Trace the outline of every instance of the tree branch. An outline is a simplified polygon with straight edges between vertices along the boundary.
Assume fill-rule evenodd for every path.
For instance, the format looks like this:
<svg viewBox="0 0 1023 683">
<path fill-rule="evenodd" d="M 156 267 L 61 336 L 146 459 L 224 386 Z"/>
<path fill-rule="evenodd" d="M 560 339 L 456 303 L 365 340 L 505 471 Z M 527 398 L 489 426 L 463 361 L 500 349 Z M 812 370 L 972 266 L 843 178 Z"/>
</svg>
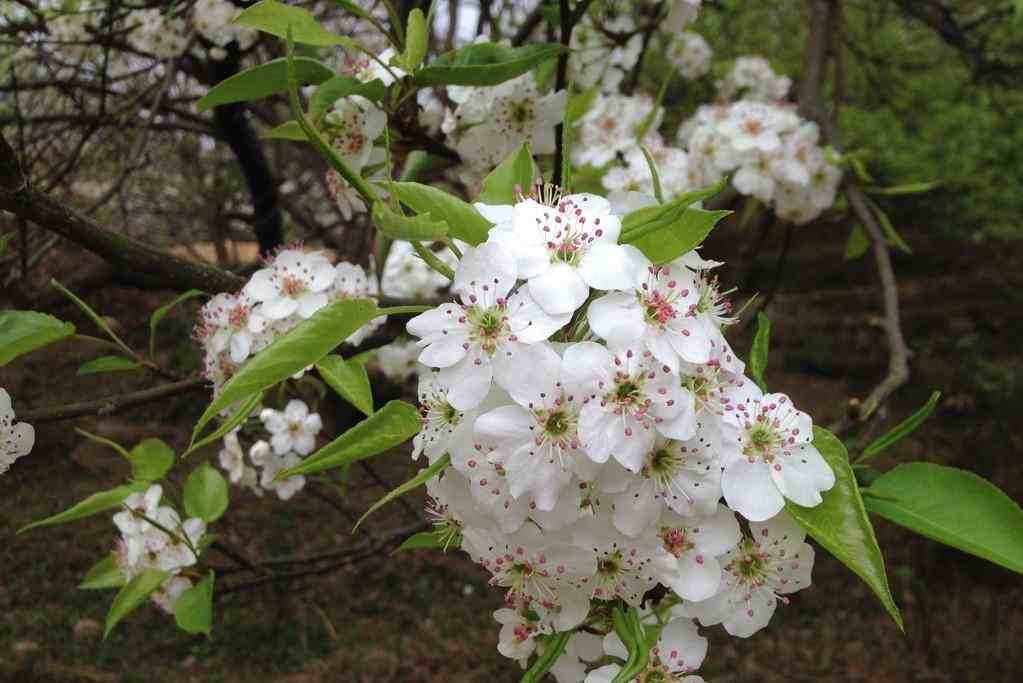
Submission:
<svg viewBox="0 0 1023 683">
<path fill-rule="evenodd" d="M 14 151 L 0 133 L 0 208 L 58 234 L 95 253 L 116 267 L 118 279 L 143 286 L 183 290 L 194 288 L 213 293 L 239 290 L 245 281 L 236 275 L 209 265 L 190 261 L 165 253 L 142 242 L 103 227 L 79 211 L 35 190 L 23 172 Z"/>
<path fill-rule="evenodd" d="M 25 411 L 19 415 L 20 419 L 35 424 L 52 422 L 90 415 L 105 416 L 117 413 L 128 408 L 183 394 L 205 389 L 207 382 L 201 378 L 191 378 L 145 390 L 84 402 L 34 410 Z"/>
</svg>

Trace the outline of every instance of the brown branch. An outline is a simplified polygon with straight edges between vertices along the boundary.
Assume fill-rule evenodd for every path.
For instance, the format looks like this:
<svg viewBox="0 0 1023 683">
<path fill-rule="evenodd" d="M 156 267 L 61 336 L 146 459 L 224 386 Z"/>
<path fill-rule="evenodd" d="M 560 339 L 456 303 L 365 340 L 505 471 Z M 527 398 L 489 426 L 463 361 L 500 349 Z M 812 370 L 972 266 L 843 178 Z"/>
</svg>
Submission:
<svg viewBox="0 0 1023 683">
<path fill-rule="evenodd" d="M 90 415 L 105 416 L 117 413 L 128 408 L 153 402 L 183 394 L 206 389 L 207 381 L 201 378 L 191 378 L 149 389 L 90 401 L 27 411 L 19 414 L 19 418 L 30 423 L 36 424 L 52 422 Z"/>
<path fill-rule="evenodd" d="M 15 153 L 4 138 L 0 134 L 0 208 L 58 234 L 97 254 L 117 268 L 118 278 L 134 284 L 179 290 L 195 288 L 211 293 L 239 290 L 245 281 L 236 275 L 209 265 L 189 261 L 158 250 L 142 242 L 103 227 L 79 211 L 33 189 L 28 179 L 23 173 Z"/>
</svg>

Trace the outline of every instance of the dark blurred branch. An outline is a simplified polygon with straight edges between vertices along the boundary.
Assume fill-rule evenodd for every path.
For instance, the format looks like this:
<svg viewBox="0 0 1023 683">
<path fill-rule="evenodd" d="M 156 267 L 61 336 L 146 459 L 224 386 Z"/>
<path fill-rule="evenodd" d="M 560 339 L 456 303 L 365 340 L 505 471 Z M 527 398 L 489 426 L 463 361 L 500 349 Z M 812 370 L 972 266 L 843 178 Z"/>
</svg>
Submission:
<svg viewBox="0 0 1023 683">
<path fill-rule="evenodd" d="M 84 402 L 34 410 L 25 411 L 19 414 L 20 419 L 36 424 L 52 422 L 90 415 L 101 416 L 111 415 L 131 407 L 142 405 L 187 393 L 203 390 L 207 384 L 206 380 L 199 378 L 191 378 L 145 390 Z"/>
<path fill-rule="evenodd" d="M 95 253 L 118 268 L 117 277 L 124 281 L 145 286 L 181 290 L 196 288 L 211 293 L 238 290 L 245 281 L 236 275 L 209 265 L 188 261 L 153 248 L 146 244 L 103 227 L 79 211 L 35 190 L 23 172 L 14 151 L 0 134 L 0 208 L 58 234 Z"/>
</svg>

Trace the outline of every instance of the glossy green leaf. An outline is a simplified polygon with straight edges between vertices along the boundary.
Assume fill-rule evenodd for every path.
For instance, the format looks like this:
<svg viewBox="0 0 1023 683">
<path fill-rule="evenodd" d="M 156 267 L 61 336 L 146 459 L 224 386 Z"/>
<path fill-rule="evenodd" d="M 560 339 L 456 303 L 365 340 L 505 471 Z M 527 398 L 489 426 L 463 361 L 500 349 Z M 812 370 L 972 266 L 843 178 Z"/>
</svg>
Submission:
<svg viewBox="0 0 1023 683">
<path fill-rule="evenodd" d="M 767 393 L 766 383 L 764 376 L 768 363 L 770 336 L 770 320 L 762 311 L 757 313 L 757 330 L 751 348 L 749 362 L 750 375 L 762 392 Z"/>
<path fill-rule="evenodd" d="M 410 404 L 400 401 L 390 401 L 370 416 L 349 429 L 336 439 L 305 459 L 302 463 L 278 473 L 277 480 L 300 474 L 308 474 L 338 467 L 367 458 L 403 443 L 418 433 L 421 425 L 418 410 Z"/>
<path fill-rule="evenodd" d="M 236 102 L 256 100 L 287 91 L 288 85 L 287 64 L 285 58 L 278 58 L 250 68 L 234 75 L 216 84 L 199 100 L 196 106 L 200 112 L 222 105 Z M 326 82 L 335 75 L 332 69 L 314 59 L 303 57 L 295 57 L 296 74 L 300 83 L 317 85 Z"/>
<path fill-rule="evenodd" d="M 126 582 L 126 577 L 118 565 L 115 554 L 110 553 L 91 568 L 78 586 L 79 589 L 88 590 L 95 590 L 122 587 Z"/>
<path fill-rule="evenodd" d="M 136 445 L 128 455 L 132 464 L 132 477 L 138 481 L 154 481 L 163 477 L 173 466 L 175 459 L 174 451 L 163 441 L 157 438 L 149 438 Z"/>
<path fill-rule="evenodd" d="M 300 124 L 296 121 L 292 120 L 283 123 L 270 130 L 260 134 L 261 139 L 270 139 L 296 141 L 306 142 L 308 139 Z"/>
<path fill-rule="evenodd" d="M 80 519 L 120 507 L 125 498 L 134 493 L 140 493 L 146 490 L 148 483 L 144 482 L 138 482 L 124 485 L 108 490 L 95 493 L 66 510 L 50 517 L 29 524 L 21 528 L 18 532 L 19 534 L 38 527 L 49 526 L 60 524 Z"/>
<path fill-rule="evenodd" d="M 915 462 L 900 465 L 875 480 L 865 492 L 871 494 L 865 500 L 867 510 L 926 537 L 985 559 L 1019 573 L 1023 573 L 1023 511 L 1020 506 L 994 485 L 972 472 L 925 462 Z"/>
<path fill-rule="evenodd" d="M 891 594 L 882 555 L 865 509 L 855 477 L 849 463 L 845 447 L 839 439 L 826 430 L 815 426 L 813 442 L 835 474 L 836 482 L 832 489 L 822 493 L 823 503 L 813 508 L 802 507 L 786 500 L 786 508 L 793 517 L 815 540 L 856 574 L 870 587 L 899 627 L 903 628 L 902 618 Z"/>
<path fill-rule="evenodd" d="M 104 635 L 105 639 L 115 625 L 138 607 L 172 575 L 167 572 L 154 569 L 145 569 L 124 586 L 115 597 L 107 614 Z"/>
<path fill-rule="evenodd" d="M 150 356 L 155 355 L 155 344 L 157 328 L 159 324 L 171 310 L 185 301 L 193 298 L 207 295 L 203 291 L 196 289 L 191 289 L 176 297 L 168 303 L 156 309 L 151 316 L 149 321 L 150 335 Z"/>
<path fill-rule="evenodd" d="M 460 543 L 458 542 L 445 541 L 437 532 L 421 532 L 413 535 L 406 539 L 394 552 L 419 549 L 442 549 L 446 550 L 459 547 Z"/>
<path fill-rule="evenodd" d="M 68 322 L 64 322 L 50 315 L 33 311 L 5 310 L 0 312 L 0 367 L 17 357 L 65 338 L 75 333 L 75 326 Z"/>
<path fill-rule="evenodd" d="M 255 408 L 262 400 L 263 392 L 257 392 L 239 405 L 227 420 L 223 422 L 216 430 L 205 437 L 194 442 L 182 453 L 181 458 L 186 457 L 196 450 L 222 438 L 229 432 L 236 428 L 250 416 Z"/>
<path fill-rule="evenodd" d="M 186 480 L 184 491 L 184 507 L 188 516 L 197 517 L 208 523 L 215 521 L 226 511 L 229 502 L 227 482 L 217 469 L 213 468 L 209 463 L 203 463 L 193 470 Z"/>
<path fill-rule="evenodd" d="M 678 218 L 682 211 L 696 203 L 711 198 L 723 190 L 728 185 L 728 177 L 721 179 L 718 183 L 683 194 L 666 204 L 647 206 L 631 211 L 622 218 L 622 237 L 621 242 L 625 243 L 625 237 L 637 238 L 660 228 Z"/>
<path fill-rule="evenodd" d="M 861 462 L 869 458 L 894 444 L 914 431 L 929 418 L 934 411 L 941 397 L 941 392 L 934 391 L 924 405 L 912 415 L 891 430 L 868 445 L 856 462 Z"/>
<path fill-rule="evenodd" d="M 448 233 L 448 226 L 446 222 L 433 220 L 430 215 L 406 216 L 393 210 L 382 201 L 378 201 L 373 205 L 372 212 L 373 223 L 381 233 L 392 239 L 412 241 L 434 241 L 446 237 Z"/>
<path fill-rule="evenodd" d="M 175 620 L 178 627 L 189 633 L 210 636 L 212 625 L 214 574 L 211 570 L 200 580 L 181 594 L 174 605 Z"/>
<path fill-rule="evenodd" d="M 356 530 L 369 515 L 393 500 L 423 485 L 446 468 L 450 462 L 450 454 L 446 453 L 428 467 L 423 469 L 414 477 L 389 492 L 370 507 L 360 518 L 352 530 Z"/>
<path fill-rule="evenodd" d="M 405 36 L 405 49 L 401 57 L 402 68 L 408 72 L 413 72 L 421 65 L 426 55 L 428 47 L 428 28 L 426 24 L 426 18 L 421 9 L 415 8 L 409 13 Z"/>
<path fill-rule="evenodd" d="M 310 100 L 310 113 L 313 119 L 317 121 L 330 110 L 337 100 L 354 95 L 361 96 L 374 102 L 380 102 L 386 94 L 386 86 L 378 78 L 366 83 L 347 75 L 337 75 L 324 82 L 318 87 Z"/>
<path fill-rule="evenodd" d="M 474 246 L 486 241 L 491 225 L 472 205 L 438 188 L 414 182 L 394 182 L 387 184 L 387 189 L 397 197 L 399 201 L 417 214 L 425 214 L 436 220 L 441 220 L 447 223 L 449 236 L 465 241 Z"/>
<path fill-rule="evenodd" d="M 347 361 L 338 355 L 328 355 L 316 364 L 316 368 L 325 382 L 347 401 L 367 416 L 372 415 L 374 408 L 373 398 L 369 380 L 364 363 L 353 360 Z"/>
<path fill-rule="evenodd" d="M 557 57 L 564 49 L 560 44 L 535 44 L 518 47 L 510 47 L 493 43 L 474 43 L 437 57 L 416 74 L 413 81 L 420 86 L 453 85 L 487 86 L 501 83 L 526 73 L 544 61 Z"/>
<path fill-rule="evenodd" d="M 620 238 L 622 244 L 631 244 L 639 249 L 655 264 L 665 264 L 691 251 L 700 245 L 719 221 L 732 212 L 725 210 L 713 211 L 691 208 L 683 208 L 676 211 L 658 221 L 657 226 L 638 237 Z"/>
<path fill-rule="evenodd" d="M 135 370 L 141 367 L 140 363 L 132 359 L 121 356 L 114 356 L 105 356 L 91 360 L 81 365 L 77 370 L 76 374 L 80 376 L 103 373 Z"/>
<path fill-rule="evenodd" d="M 539 683 L 550 670 L 564 651 L 573 631 L 565 631 L 553 634 L 546 638 L 543 654 L 539 656 L 532 666 L 524 674 L 519 683 Z"/>
<path fill-rule="evenodd" d="M 481 191 L 476 201 L 487 205 L 514 205 L 518 200 L 518 193 L 528 193 L 537 175 L 528 142 L 525 142 L 517 151 L 512 153 L 484 178 Z"/>
<path fill-rule="evenodd" d="M 843 257 L 846 260 L 853 260 L 862 256 L 870 247 L 870 242 L 862 226 L 858 224 L 854 224 L 850 232 L 845 245 Z"/>
<path fill-rule="evenodd" d="M 292 40 L 297 43 L 319 46 L 343 46 L 351 48 L 356 47 L 351 39 L 333 33 L 324 28 L 310 12 L 300 7 L 271 0 L 262 0 L 244 10 L 233 23 L 257 29 L 286 40 L 290 26 Z"/>
<path fill-rule="evenodd" d="M 193 431 L 193 440 L 206 424 L 222 410 L 241 400 L 246 400 L 318 361 L 343 342 L 360 327 L 377 316 L 377 308 L 374 301 L 367 299 L 345 299 L 328 305 L 275 341 L 268 347 L 247 361 L 232 378 L 227 381 L 218 396 L 207 408 Z"/>
</svg>

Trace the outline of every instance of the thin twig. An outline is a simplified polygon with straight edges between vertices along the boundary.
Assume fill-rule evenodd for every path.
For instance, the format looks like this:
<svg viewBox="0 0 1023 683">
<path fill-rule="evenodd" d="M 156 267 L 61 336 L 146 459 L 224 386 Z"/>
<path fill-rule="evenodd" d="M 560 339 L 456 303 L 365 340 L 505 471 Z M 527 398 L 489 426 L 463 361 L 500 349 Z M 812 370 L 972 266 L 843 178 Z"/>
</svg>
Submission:
<svg viewBox="0 0 1023 683">
<path fill-rule="evenodd" d="M 90 401 L 27 411 L 19 414 L 19 418 L 30 423 L 37 424 L 63 420 L 90 415 L 105 416 L 117 413 L 125 409 L 179 395 L 205 389 L 207 382 L 201 378 L 192 378 L 164 385 L 153 388 Z"/>
</svg>

